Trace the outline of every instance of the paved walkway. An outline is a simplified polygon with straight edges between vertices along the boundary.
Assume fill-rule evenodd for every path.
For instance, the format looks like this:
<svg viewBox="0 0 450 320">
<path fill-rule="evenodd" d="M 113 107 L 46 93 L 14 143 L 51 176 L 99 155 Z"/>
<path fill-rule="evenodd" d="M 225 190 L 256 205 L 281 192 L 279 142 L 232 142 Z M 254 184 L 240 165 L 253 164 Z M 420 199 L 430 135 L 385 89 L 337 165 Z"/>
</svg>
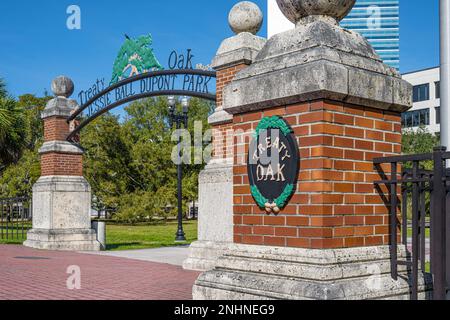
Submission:
<svg viewBox="0 0 450 320">
<path fill-rule="evenodd" d="M 180 267 L 172 265 L 106 256 L 67 252 L 54 252 L 34 250 L 22 246 L 0 245 L 0 300 L 8 299 L 15 300 L 21 299 L 30 300 L 152 300 L 180 300 L 191 299 L 192 287 L 199 273 L 184 270 Z M 80 281 L 81 285 L 81 290 L 68 290 L 67 285 L 67 279 L 72 276 L 66 272 L 70 266 L 79 266 L 81 273 Z M 75 280 L 69 282 L 70 286 L 77 284 Z"/>
<path fill-rule="evenodd" d="M 430 257 L 431 249 L 430 240 L 431 239 L 427 238 L 425 240 L 425 249 L 426 261 L 430 261 L 431 259 L 431 255 Z M 410 253 L 411 251 L 412 253 L 412 238 L 408 238 L 408 243 L 407 247 Z"/>
<path fill-rule="evenodd" d="M 178 247 L 168 247 L 153 249 L 130 250 L 126 251 L 114 251 L 92 252 L 86 252 L 89 254 L 93 254 L 97 255 L 117 257 L 130 259 L 137 260 L 169 264 L 177 266 L 182 266 L 183 261 L 188 258 L 189 252 L 189 246 L 180 246 Z"/>
</svg>

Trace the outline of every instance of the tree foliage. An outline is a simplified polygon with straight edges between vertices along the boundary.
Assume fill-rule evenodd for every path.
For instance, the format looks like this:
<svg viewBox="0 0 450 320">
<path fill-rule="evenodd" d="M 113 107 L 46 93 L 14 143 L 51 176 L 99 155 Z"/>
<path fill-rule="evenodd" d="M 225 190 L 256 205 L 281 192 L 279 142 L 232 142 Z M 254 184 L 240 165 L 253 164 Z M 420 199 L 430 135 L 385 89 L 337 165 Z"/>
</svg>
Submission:
<svg viewBox="0 0 450 320">
<path fill-rule="evenodd" d="M 25 129 L 26 127 L 24 110 L 20 107 L 17 104 L 12 98 L 0 98 L 0 169 L 19 160 L 26 142 L 26 136 Z"/>
<path fill-rule="evenodd" d="M 17 163 L 9 165 L 0 175 L 0 197 L 13 197 L 26 196 L 30 197 L 32 194 L 32 187 L 40 177 L 40 165 L 38 153 L 35 151 L 29 150 L 25 150 L 21 158 Z"/>
<path fill-rule="evenodd" d="M 97 119 L 81 132 L 81 145 L 85 149 L 84 162 L 84 175 L 92 187 L 94 208 L 105 209 L 116 209 L 116 219 L 132 223 L 149 220 L 155 217 L 176 216 L 177 192 L 177 176 L 176 167 L 171 158 L 172 152 L 177 143 L 172 140 L 173 128 L 170 128 L 167 100 L 163 98 L 152 98 L 133 103 L 126 107 L 120 117 L 109 113 Z M 40 164 L 38 151 L 43 142 L 43 126 L 40 114 L 50 97 L 39 98 L 32 95 L 24 95 L 15 100 L 5 97 L 0 99 L 0 108 L 9 118 L 0 129 L 0 197 L 31 196 L 33 187 L 40 175 Z M 198 189 L 198 176 L 203 164 L 184 165 L 183 174 L 183 205 L 185 210 L 188 202 L 197 199 Z M 210 103 L 197 99 L 191 99 L 189 113 L 189 130 L 194 138 L 194 121 L 201 121 L 203 130 L 201 137 L 208 128 L 207 118 L 213 108 Z"/>
<path fill-rule="evenodd" d="M 433 148 L 439 145 L 440 141 L 439 142 L 439 137 L 429 132 L 424 126 L 416 130 L 407 130 L 403 133 L 402 144 L 402 149 L 403 154 L 417 154 L 428 153 L 433 152 Z"/>
<path fill-rule="evenodd" d="M 177 192 L 177 180 L 176 168 L 171 159 L 172 151 L 176 143 L 171 140 L 173 130 L 169 127 L 168 108 L 166 99 L 160 98 L 153 98 L 136 102 L 126 107 L 124 120 L 121 122 L 117 116 L 107 115 L 98 119 L 84 130 L 81 137 L 82 145 L 86 149 L 85 160 L 85 175 L 93 189 L 95 206 L 99 208 L 117 208 L 118 212 L 116 218 L 130 223 L 160 217 L 174 216 L 176 212 Z M 183 201 L 185 210 L 188 202 L 197 199 L 198 189 L 198 175 L 203 165 L 185 165 L 183 172 Z M 193 138 L 194 122 L 199 120 L 203 125 L 203 131 L 208 130 L 207 117 L 211 110 L 211 104 L 197 99 L 192 99 L 190 104 L 189 117 L 189 129 Z"/>
<path fill-rule="evenodd" d="M 0 98 L 3 98 L 7 96 L 6 84 L 5 83 L 3 79 L 1 77 L 0 79 Z"/>
<path fill-rule="evenodd" d="M 6 98 L 0 99 L 0 109 L 7 110 L 10 120 L 10 124 L 5 129 L 4 135 L 0 134 L 0 197 L 30 196 L 32 191 L 32 186 L 36 182 L 40 175 L 40 165 L 38 153 L 38 148 L 42 145 L 43 139 L 43 125 L 40 117 L 40 113 L 44 108 L 46 103 L 50 98 L 38 98 L 32 95 L 22 95 L 17 101 L 10 98 Z"/>
<path fill-rule="evenodd" d="M 438 146 L 440 144 L 440 140 L 439 136 L 433 134 L 428 131 L 424 126 L 416 130 L 407 130 L 403 132 L 402 143 L 402 150 L 403 154 L 407 155 L 412 154 L 420 154 L 429 153 L 433 152 L 434 147 Z M 424 169 L 430 170 L 434 167 L 432 161 L 426 161 L 421 163 Z M 411 162 L 404 165 L 407 169 L 411 167 Z"/>
<path fill-rule="evenodd" d="M 408 130 L 403 132 L 402 143 L 402 152 L 407 155 L 412 154 L 420 154 L 429 153 L 433 152 L 434 147 L 439 146 L 440 142 L 439 136 L 430 133 L 426 128 L 422 127 L 417 130 Z M 407 215 L 408 219 L 412 219 L 412 199 L 408 197 L 407 204 Z M 424 161 L 420 163 L 420 164 L 423 169 L 428 170 L 433 170 L 433 161 Z M 426 192 L 425 199 L 425 204 L 427 215 L 430 211 L 430 194 Z M 403 165 L 406 168 L 412 168 L 412 163 L 407 163 Z"/>
<path fill-rule="evenodd" d="M 36 148 L 41 146 L 43 142 L 43 122 L 40 116 L 41 113 L 44 109 L 47 103 L 51 98 L 50 96 L 39 98 L 30 94 L 26 94 L 19 97 L 17 103 L 18 107 L 22 109 L 25 123 L 25 138 L 26 148 L 30 150 L 36 150 Z"/>
</svg>

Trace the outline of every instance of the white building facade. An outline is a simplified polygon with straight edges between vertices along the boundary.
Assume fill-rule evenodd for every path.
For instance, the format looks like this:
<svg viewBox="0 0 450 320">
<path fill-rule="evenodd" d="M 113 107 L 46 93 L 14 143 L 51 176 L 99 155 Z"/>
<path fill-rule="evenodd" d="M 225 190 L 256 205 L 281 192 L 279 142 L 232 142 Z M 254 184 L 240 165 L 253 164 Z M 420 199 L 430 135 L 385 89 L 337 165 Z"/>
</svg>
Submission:
<svg viewBox="0 0 450 320">
<path fill-rule="evenodd" d="M 425 127 L 430 132 L 436 134 L 440 133 L 440 70 L 439 66 L 434 68 L 431 68 L 403 74 L 403 79 L 409 82 L 413 85 L 413 107 L 409 112 L 402 114 L 402 125 L 405 130 L 411 129 L 415 130 L 421 127 Z"/>
</svg>

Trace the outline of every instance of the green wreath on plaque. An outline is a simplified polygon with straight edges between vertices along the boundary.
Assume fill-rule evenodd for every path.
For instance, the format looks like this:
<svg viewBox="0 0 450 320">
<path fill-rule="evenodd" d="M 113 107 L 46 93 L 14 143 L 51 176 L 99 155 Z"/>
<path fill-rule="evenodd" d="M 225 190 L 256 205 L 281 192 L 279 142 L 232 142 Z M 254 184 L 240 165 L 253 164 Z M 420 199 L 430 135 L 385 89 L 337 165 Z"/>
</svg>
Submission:
<svg viewBox="0 0 450 320">
<path fill-rule="evenodd" d="M 250 187 L 252 196 L 259 208 L 265 210 L 268 214 L 273 213 L 278 214 L 286 207 L 290 199 L 296 190 L 299 167 L 299 154 L 298 147 L 295 136 L 292 129 L 284 119 L 278 116 L 262 118 L 254 133 L 252 141 L 250 145 L 248 159 L 248 172 L 250 183 Z M 261 159 L 263 155 L 268 159 L 277 159 L 276 164 L 271 161 L 267 164 Z M 274 151 L 276 153 L 274 158 L 273 156 Z"/>
</svg>

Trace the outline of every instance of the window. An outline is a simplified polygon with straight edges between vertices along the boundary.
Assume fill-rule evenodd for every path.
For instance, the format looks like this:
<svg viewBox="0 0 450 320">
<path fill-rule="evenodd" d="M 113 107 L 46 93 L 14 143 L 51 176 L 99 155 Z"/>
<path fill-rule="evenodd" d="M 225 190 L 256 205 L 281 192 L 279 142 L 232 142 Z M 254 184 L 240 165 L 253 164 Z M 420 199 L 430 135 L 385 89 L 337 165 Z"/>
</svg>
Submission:
<svg viewBox="0 0 450 320">
<path fill-rule="evenodd" d="M 423 109 L 421 110 L 417 110 L 409 112 L 402 114 L 402 125 L 404 128 L 408 128 L 424 126 L 430 125 L 430 110 L 428 109 Z"/>
<path fill-rule="evenodd" d="M 413 89 L 413 102 L 417 102 L 429 100 L 429 84 L 421 84 L 423 85 L 414 86 Z"/>
<path fill-rule="evenodd" d="M 405 128 L 409 128 L 413 127 L 412 122 L 413 117 L 413 113 L 411 112 L 407 112 L 402 114 L 402 126 Z"/>
<path fill-rule="evenodd" d="M 440 107 L 435 108 L 436 110 L 436 124 L 440 124 L 441 120 Z"/>
<path fill-rule="evenodd" d="M 430 125 L 430 110 L 428 109 L 424 109 L 419 111 L 419 118 L 420 116 L 419 122 L 419 126 L 425 126 Z"/>
<path fill-rule="evenodd" d="M 438 81 L 439 82 L 435 82 L 435 91 L 436 99 L 440 99 L 440 82 Z"/>
<path fill-rule="evenodd" d="M 418 127 L 420 124 L 420 113 L 416 111 L 412 113 L 413 117 L 413 127 Z"/>
</svg>

